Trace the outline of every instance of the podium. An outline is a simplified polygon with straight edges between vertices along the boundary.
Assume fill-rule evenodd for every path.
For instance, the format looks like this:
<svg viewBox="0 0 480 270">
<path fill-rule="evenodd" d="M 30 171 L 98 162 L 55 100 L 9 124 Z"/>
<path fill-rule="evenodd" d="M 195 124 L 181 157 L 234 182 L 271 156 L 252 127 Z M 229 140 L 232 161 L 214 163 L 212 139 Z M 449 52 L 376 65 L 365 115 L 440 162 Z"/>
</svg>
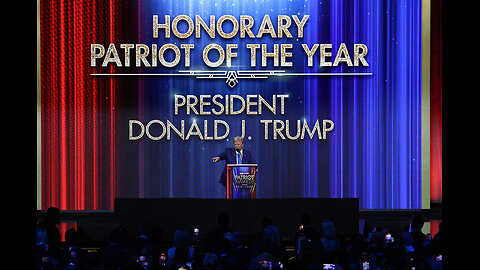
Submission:
<svg viewBox="0 0 480 270">
<path fill-rule="evenodd" d="M 252 199 L 256 197 L 256 174 L 257 164 L 227 164 L 226 186 L 226 196 L 228 199 L 235 198 L 239 198 L 243 199 L 248 198 Z"/>
</svg>

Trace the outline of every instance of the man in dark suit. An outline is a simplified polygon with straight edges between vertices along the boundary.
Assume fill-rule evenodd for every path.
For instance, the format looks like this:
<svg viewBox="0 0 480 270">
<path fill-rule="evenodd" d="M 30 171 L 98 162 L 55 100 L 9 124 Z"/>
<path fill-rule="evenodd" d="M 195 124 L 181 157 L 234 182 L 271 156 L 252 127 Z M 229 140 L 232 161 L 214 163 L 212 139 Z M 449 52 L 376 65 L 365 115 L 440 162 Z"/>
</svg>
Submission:
<svg viewBox="0 0 480 270">
<path fill-rule="evenodd" d="M 227 160 L 219 182 L 226 188 L 226 182 L 227 164 L 250 164 L 255 163 L 252 156 L 251 152 L 243 148 L 244 142 L 242 137 L 234 137 L 234 148 L 227 148 L 221 153 L 217 156 L 211 159 L 213 162 L 217 162 L 221 160 Z"/>
</svg>

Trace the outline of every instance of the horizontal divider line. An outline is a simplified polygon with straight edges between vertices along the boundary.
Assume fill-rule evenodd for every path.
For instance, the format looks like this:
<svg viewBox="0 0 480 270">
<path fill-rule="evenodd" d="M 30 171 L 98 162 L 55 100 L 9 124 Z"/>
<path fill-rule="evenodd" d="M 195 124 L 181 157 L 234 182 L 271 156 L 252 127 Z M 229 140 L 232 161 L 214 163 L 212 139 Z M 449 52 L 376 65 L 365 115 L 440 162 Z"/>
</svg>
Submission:
<svg viewBox="0 0 480 270">
<path fill-rule="evenodd" d="M 208 74 L 192 74 L 192 72 L 184 73 L 93 73 L 89 75 L 94 76 L 200 76 L 205 76 Z M 259 74 L 260 76 L 264 75 L 273 76 L 364 76 L 373 75 L 373 73 L 283 73 L 279 74 Z M 241 74 L 245 76 L 247 74 Z"/>
</svg>

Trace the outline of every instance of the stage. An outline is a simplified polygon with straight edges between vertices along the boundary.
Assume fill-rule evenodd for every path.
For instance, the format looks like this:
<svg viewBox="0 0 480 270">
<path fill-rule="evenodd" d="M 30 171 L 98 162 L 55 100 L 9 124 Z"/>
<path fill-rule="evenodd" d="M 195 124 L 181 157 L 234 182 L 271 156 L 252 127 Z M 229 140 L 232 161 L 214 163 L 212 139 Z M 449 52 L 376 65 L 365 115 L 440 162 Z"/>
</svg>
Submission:
<svg viewBox="0 0 480 270">
<path fill-rule="evenodd" d="M 217 215 L 223 211 L 227 212 L 229 217 L 229 228 L 234 231 L 239 231 L 246 235 L 257 233 L 262 230 L 261 225 L 262 217 L 267 216 L 272 219 L 273 225 L 277 227 L 281 241 L 288 242 L 295 241 L 295 233 L 301 223 L 301 214 L 308 213 L 312 219 L 311 225 L 319 230 L 323 218 L 329 218 L 335 222 L 337 234 L 344 235 L 351 235 L 358 232 L 362 233 L 366 224 L 380 228 L 386 228 L 394 235 L 399 233 L 407 227 L 413 214 L 421 213 L 426 222 L 432 222 L 432 234 L 438 230 L 436 221 L 442 219 L 442 204 L 432 204 L 431 209 L 397 209 L 393 210 L 369 209 L 358 209 L 358 199 L 352 198 L 333 199 L 323 198 L 258 199 L 201 199 L 185 198 L 141 199 L 126 198 L 115 200 L 115 210 L 103 210 L 61 211 L 61 223 L 59 227 L 63 239 L 64 231 L 70 228 L 76 229 L 82 237 L 85 247 L 94 249 L 104 245 L 110 231 L 121 225 L 127 229 L 132 235 L 138 235 L 144 223 L 154 226 L 162 230 L 162 241 L 168 243 L 172 241 L 174 232 L 180 225 L 190 230 L 197 226 L 203 235 L 217 228 Z M 37 220 L 43 220 L 46 210 L 38 210 L 37 215 Z"/>
</svg>

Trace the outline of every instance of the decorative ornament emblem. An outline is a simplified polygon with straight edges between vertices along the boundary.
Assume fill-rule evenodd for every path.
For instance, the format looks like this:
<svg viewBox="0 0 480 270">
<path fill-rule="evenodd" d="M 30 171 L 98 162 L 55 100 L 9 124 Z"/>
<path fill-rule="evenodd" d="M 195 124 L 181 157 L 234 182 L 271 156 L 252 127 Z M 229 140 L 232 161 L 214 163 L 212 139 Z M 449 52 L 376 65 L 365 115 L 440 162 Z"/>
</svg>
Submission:
<svg viewBox="0 0 480 270">
<path fill-rule="evenodd" d="M 227 74 L 227 78 L 226 82 L 232 89 L 238 82 L 237 77 L 237 72 L 235 71 L 228 71 Z"/>
</svg>

